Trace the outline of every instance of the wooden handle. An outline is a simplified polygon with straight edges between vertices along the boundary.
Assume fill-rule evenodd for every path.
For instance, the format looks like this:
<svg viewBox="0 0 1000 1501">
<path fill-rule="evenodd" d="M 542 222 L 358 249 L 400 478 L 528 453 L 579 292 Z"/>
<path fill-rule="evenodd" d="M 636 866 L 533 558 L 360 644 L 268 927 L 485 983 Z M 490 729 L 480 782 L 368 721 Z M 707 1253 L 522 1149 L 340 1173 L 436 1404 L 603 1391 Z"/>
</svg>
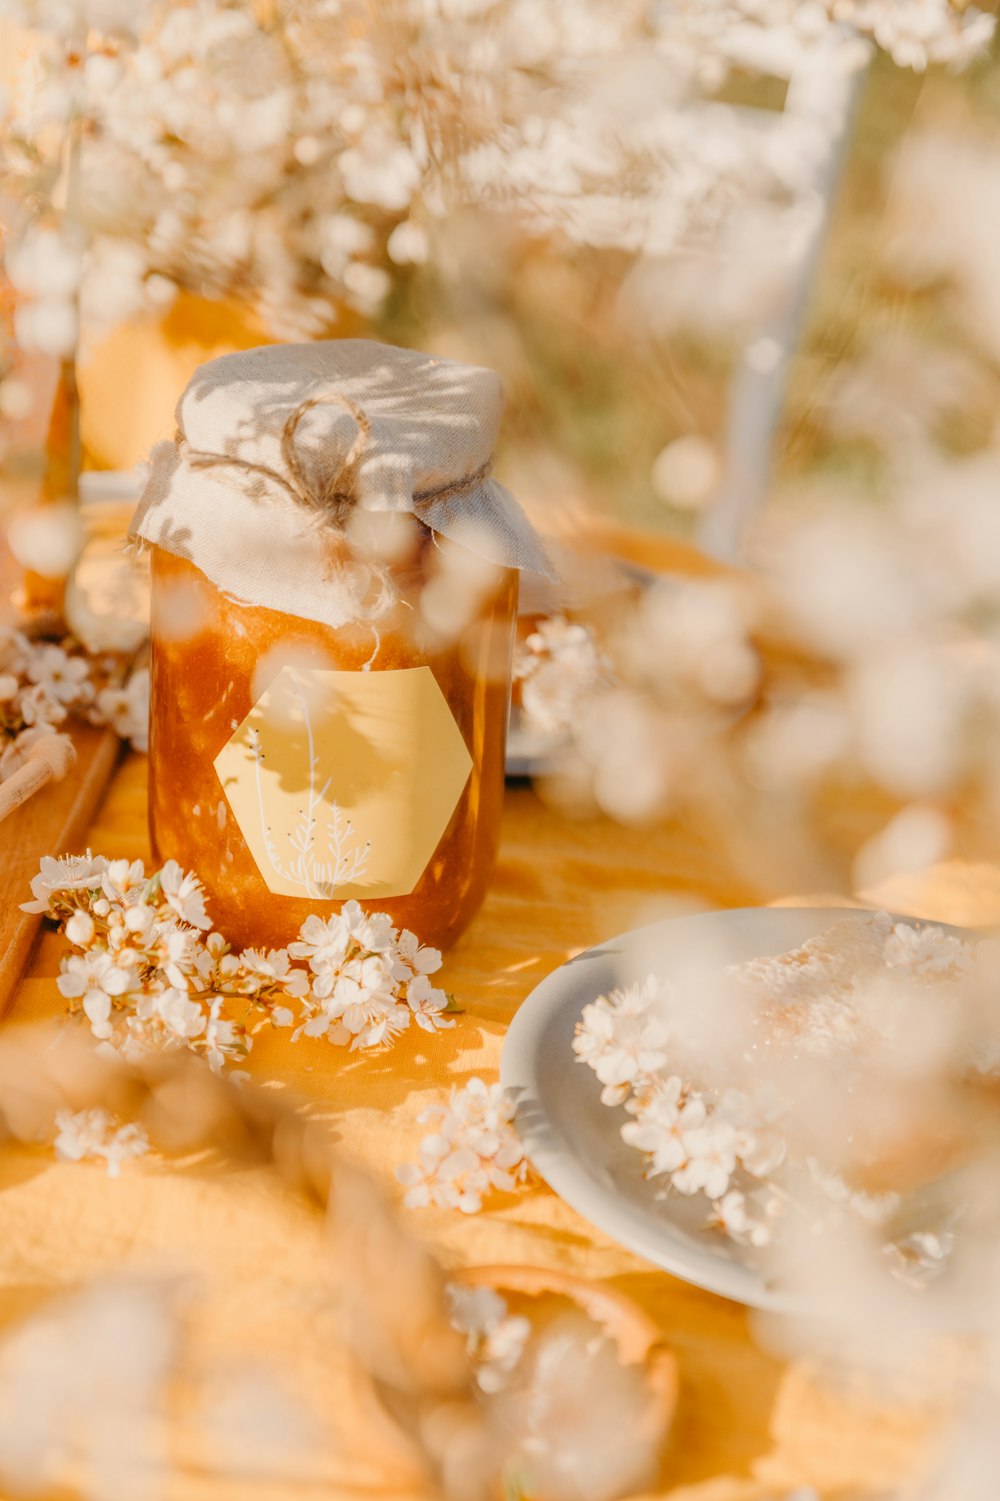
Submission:
<svg viewBox="0 0 1000 1501">
<path fill-rule="evenodd" d="M 64 735 L 48 734 L 35 741 L 28 750 L 25 762 L 0 784 L 0 822 L 51 781 L 62 780 L 75 762 L 76 756 L 72 742 Z"/>
</svg>

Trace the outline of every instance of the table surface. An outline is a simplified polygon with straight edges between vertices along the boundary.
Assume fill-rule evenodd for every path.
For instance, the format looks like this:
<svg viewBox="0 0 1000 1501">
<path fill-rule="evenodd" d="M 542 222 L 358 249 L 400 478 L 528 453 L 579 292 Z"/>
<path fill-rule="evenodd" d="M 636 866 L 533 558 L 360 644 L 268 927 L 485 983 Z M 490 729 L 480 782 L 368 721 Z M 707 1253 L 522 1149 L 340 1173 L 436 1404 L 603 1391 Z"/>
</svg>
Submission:
<svg viewBox="0 0 1000 1501">
<path fill-rule="evenodd" d="M 781 899 L 783 893 L 747 887 L 709 831 L 679 820 L 655 831 L 565 820 L 545 809 L 530 790 L 508 789 L 499 862 L 484 909 L 447 959 L 442 979 L 465 1010 L 454 1029 L 432 1039 L 414 1027 L 384 1056 L 349 1056 L 311 1038 L 292 1044 L 287 1033 L 260 1033 L 248 1067 L 269 1088 L 296 1092 L 332 1123 L 345 1153 L 367 1166 L 398 1200 L 394 1167 L 416 1155 L 422 1109 L 474 1075 L 495 1079 L 506 1025 L 533 985 L 572 954 L 669 910 L 747 905 Z M 477 1216 L 435 1209 L 409 1213 L 406 1222 L 449 1264 L 525 1263 L 575 1272 L 616 1285 L 648 1311 L 679 1358 L 682 1395 L 656 1495 L 675 1501 L 766 1501 L 810 1484 L 828 1501 L 875 1496 L 911 1464 L 927 1419 L 924 1412 L 881 1406 L 864 1394 L 832 1391 L 802 1359 L 783 1359 L 774 1327 L 760 1327 L 746 1310 L 653 1269 L 591 1227 L 541 1184 L 494 1196 Z M 294 1349 L 307 1378 L 326 1402 L 343 1401 L 345 1391 L 323 1384 L 324 1335 L 301 1288 L 322 1272 L 329 1245 L 250 1177 L 221 1190 L 189 1165 L 141 1159 L 111 1181 L 100 1165 L 58 1163 L 47 1149 L 23 1149 L 0 1154 L 0 1328 L 16 1323 L 55 1291 L 71 1289 L 125 1258 L 147 1265 L 169 1240 L 218 1259 L 228 1275 L 228 1293 L 196 1332 L 201 1358 L 231 1364 L 240 1345 Z M 187 308 L 188 326 L 151 349 L 148 329 L 83 372 L 87 445 L 110 467 L 127 467 L 152 435 L 169 433 L 174 399 L 189 366 L 234 345 L 231 326 L 218 331 L 218 350 L 205 332 L 206 307 Z M 885 884 L 868 899 L 916 915 L 970 925 L 1000 922 L 1000 871 L 957 862 Z M 145 759 L 125 758 L 85 840 L 96 853 L 148 860 Z M 328 1468 L 286 1479 L 254 1476 L 253 1501 L 345 1501 L 391 1494 L 365 1470 L 333 1458 Z M 64 945 L 50 932 L 43 935 L 5 1026 L 59 1017 L 63 1008 L 54 982 Z M 683 544 L 607 528 L 592 542 L 649 567 L 701 574 L 714 568 Z M 175 1454 L 169 1501 L 247 1501 L 248 1484 L 221 1485 L 204 1454 Z M 823 893 L 819 905 L 842 903 L 844 894 Z"/>
<path fill-rule="evenodd" d="M 696 830 L 676 822 L 658 831 L 628 830 L 600 821 L 570 822 L 546 809 L 531 790 L 515 786 L 507 792 L 501 851 L 491 890 L 480 916 L 446 959 L 443 981 L 465 1010 L 454 1029 L 431 1039 L 414 1027 L 384 1056 L 346 1055 L 322 1042 L 270 1031 L 257 1037 L 249 1066 L 256 1078 L 322 1102 L 348 1156 L 363 1164 L 398 1197 L 393 1169 L 413 1157 L 421 1135 L 420 1111 L 475 1074 L 495 1079 L 506 1025 L 532 986 L 567 957 L 661 911 L 672 899 L 709 908 L 751 904 L 769 895 L 737 887 L 723 855 Z M 679 1358 L 683 1392 L 658 1494 L 676 1501 L 756 1501 L 809 1483 L 831 1498 L 887 1483 L 906 1464 L 923 1417 L 827 1391 L 805 1364 L 771 1355 L 746 1310 L 653 1269 L 588 1225 L 544 1186 L 532 1185 L 512 1195 L 495 1195 L 475 1217 L 435 1208 L 409 1213 L 408 1221 L 448 1264 L 530 1263 L 609 1280 L 650 1312 Z M 71 1273 L 97 1265 L 96 1241 L 134 1246 L 136 1229 L 117 1208 L 125 1180 L 144 1181 L 142 1210 L 152 1243 L 158 1214 L 201 1213 L 187 1182 L 165 1170 L 135 1163 L 117 1183 L 109 1184 L 101 1169 L 44 1162 L 0 1180 L 7 1243 L 0 1253 L 0 1289 L 31 1277 L 71 1280 Z M 896 884 L 882 898 L 915 913 L 961 922 L 1000 916 L 1000 875 L 954 864 Z M 95 853 L 148 859 L 145 758 L 125 759 L 88 837 Z M 62 1007 L 53 981 L 62 948 L 57 936 L 46 932 L 15 999 L 12 1022 L 52 1018 Z M 64 1226 L 75 1251 L 52 1251 L 53 1225 Z M 86 1230 L 87 1214 L 99 1216 L 99 1229 Z"/>
</svg>

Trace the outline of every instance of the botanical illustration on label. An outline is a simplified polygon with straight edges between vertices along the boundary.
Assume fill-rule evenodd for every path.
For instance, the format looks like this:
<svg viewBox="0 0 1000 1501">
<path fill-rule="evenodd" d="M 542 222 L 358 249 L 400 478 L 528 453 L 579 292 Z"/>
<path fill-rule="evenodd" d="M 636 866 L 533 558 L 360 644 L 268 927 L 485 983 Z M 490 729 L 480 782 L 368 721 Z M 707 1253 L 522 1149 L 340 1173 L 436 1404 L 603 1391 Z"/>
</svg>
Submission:
<svg viewBox="0 0 1000 1501">
<path fill-rule="evenodd" d="M 230 806 L 265 883 L 272 893 L 320 900 L 403 896 L 414 890 L 456 808 L 471 771 L 472 757 L 431 670 L 427 666 L 389 671 L 343 672 L 307 667 L 284 667 L 275 677 L 213 763 Z"/>
</svg>

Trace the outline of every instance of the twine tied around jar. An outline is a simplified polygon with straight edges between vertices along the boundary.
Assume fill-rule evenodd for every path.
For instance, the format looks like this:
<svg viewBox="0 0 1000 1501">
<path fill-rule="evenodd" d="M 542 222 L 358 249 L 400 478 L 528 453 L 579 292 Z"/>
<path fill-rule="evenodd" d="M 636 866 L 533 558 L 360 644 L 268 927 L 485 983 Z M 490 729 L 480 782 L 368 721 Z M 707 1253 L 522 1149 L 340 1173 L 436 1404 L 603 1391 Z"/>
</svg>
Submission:
<svg viewBox="0 0 1000 1501">
<path fill-rule="evenodd" d="M 267 465 L 257 464 L 241 458 L 192 449 L 183 431 L 177 430 L 175 440 L 177 448 L 187 462 L 198 468 L 229 467 L 249 475 L 264 478 L 278 485 L 297 502 L 331 520 L 338 527 L 342 527 L 350 510 L 357 502 L 356 486 L 361 463 L 371 440 L 371 424 L 363 408 L 341 393 L 331 392 L 307 398 L 290 413 L 284 424 L 281 437 L 281 453 L 288 472 L 287 476 Z M 308 412 L 322 405 L 338 406 L 349 413 L 357 425 L 357 434 L 344 460 L 334 472 L 318 485 L 312 483 L 303 466 L 295 440 L 299 425 Z M 413 492 L 415 502 L 449 500 L 473 493 L 492 473 L 492 458 L 474 471 L 444 485 Z"/>
</svg>

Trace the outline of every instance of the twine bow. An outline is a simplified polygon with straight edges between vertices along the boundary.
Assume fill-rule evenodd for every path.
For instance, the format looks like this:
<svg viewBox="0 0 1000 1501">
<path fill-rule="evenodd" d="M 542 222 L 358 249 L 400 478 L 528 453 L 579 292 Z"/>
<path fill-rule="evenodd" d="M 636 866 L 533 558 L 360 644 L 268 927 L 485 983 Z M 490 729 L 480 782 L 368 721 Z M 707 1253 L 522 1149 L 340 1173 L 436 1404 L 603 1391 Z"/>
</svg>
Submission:
<svg viewBox="0 0 1000 1501">
<path fill-rule="evenodd" d="M 266 479 L 278 485 L 297 502 L 331 520 L 338 527 L 343 525 L 350 510 L 357 501 L 356 485 L 362 459 L 370 444 L 371 424 L 363 408 L 341 393 L 331 392 L 308 398 L 291 412 L 285 422 L 281 437 L 281 452 L 288 474 L 239 458 L 192 449 L 184 433 L 178 430 L 174 440 L 186 461 L 199 468 L 228 467 Z M 303 465 L 295 439 L 299 425 L 308 412 L 321 405 L 338 406 L 349 413 L 357 425 L 357 434 L 346 456 L 337 469 L 318 485 L 312 483 Z M 414 503 L 455 498 L 470 493 L 490 475 L 493 461 L 488 460 L 474 472 L 438 487 L 413 492 Z"/>
</svg>

